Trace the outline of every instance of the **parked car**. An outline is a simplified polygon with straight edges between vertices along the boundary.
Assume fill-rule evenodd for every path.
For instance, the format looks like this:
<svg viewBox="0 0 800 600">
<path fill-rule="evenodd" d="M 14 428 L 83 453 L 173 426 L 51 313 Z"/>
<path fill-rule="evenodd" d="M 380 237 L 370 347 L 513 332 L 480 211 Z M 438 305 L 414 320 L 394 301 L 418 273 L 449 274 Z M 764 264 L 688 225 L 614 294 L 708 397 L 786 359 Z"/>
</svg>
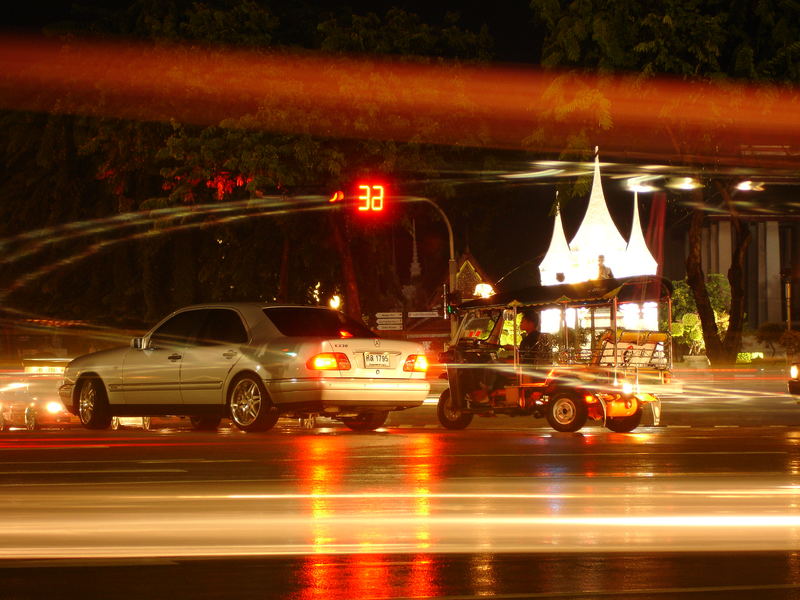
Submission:
<svg viewBox="0 0 800 600">
<path fill-rule="evenodd" d="M 789 393 L 796 396 L 800 396 L 800 363 L 792 363 L 789 368 L 788 389 Z M 797 400 L 800 402 L 800 399 Z"/>
<path fill-rule="evenodd" d="M 5 373 L 0 382 L 0 430 L 12 427 L 23 427 L 29 430 L 36 430 L 42 428 L 80 425 L 80 420 L 66 409 L 59 396 L 59 384 L 62 378 L 64 369 L 70 359 L 24 359 L 22 371 Z"/>
<path fill-rule="evenodd" d="M 363 325 L 334 310 L 321 307 L 238 303 L 191 306 L 172 313 L 145 335 L 132 340 L 130 346 L 97 352 L 76 358 L 67 365 L 60 393 L 64 404 L 89 429 L 109 428 L 113 416 L 188 415 L 197 429 L 215 429 L 224 416 L 244 431 L 270 430 L 281 415 L 296 416 L 319 414 L 335 418 L 354 430 L 373 430 L 383 425 L 389 412 L 420 406 L 430 390 L 425 375 L 427 360 L 420 344 L 405 341 L 381 339 Z"/>
</svg>

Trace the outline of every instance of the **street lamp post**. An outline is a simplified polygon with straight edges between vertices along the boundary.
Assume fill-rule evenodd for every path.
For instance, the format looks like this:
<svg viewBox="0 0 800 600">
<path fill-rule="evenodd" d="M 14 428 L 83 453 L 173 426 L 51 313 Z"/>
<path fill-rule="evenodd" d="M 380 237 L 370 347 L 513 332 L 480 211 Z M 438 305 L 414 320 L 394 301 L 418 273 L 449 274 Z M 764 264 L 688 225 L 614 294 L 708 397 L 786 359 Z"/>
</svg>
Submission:
<svg viewBox="0 0 800 600">
<path fill-rule="evenodd" d="M 456 278 L 457 274 L 454 247 L 454 238 L 452 226 L 445 212 L 433 201 L 428 198 L 418 196 L 415 200 L 426 202 L 432 206 L 439 214 L 447 227 L 449 239 L 449 260 L 448 264 L 449 286 L 449 291 L 452 292 L 456 290 Z M 452 315 L 450 315 L 451 343 L 455 340 L 457 329 L 457 319 Z"/>
</svg>

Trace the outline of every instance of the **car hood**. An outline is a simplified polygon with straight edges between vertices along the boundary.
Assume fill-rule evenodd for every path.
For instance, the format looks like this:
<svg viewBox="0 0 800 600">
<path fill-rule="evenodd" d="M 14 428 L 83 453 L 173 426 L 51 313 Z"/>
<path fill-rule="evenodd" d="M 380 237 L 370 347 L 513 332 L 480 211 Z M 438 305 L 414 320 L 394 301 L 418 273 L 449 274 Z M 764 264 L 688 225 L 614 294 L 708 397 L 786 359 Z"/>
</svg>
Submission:
<svg viewBox="0 0 800 600">
<path fill-rule="evenodd" d="M 115 348 L 94 352 L 77 357 L 70 362 L 67 367 L 68 370 L 79 370 L 87 368 L 94 365 L 104 365 L 119 360 L 120 362 L 130 348 L 127 346 L 121 346 Z"/>
</svg>

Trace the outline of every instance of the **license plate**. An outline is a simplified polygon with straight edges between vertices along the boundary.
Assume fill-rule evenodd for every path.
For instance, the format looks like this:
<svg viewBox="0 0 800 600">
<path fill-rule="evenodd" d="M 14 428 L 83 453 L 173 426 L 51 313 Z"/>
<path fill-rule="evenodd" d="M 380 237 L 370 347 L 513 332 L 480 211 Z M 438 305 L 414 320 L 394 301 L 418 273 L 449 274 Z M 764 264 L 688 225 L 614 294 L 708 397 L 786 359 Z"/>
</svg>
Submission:
<svg viewBox="0 0 800 600">
<path fill-rule="evenodd" d="M 365 352 L 364 355 L 365 363 L 365 367 L 388 367 L 390 366 L 388 353 L 373 353 Z"/>
</svg>

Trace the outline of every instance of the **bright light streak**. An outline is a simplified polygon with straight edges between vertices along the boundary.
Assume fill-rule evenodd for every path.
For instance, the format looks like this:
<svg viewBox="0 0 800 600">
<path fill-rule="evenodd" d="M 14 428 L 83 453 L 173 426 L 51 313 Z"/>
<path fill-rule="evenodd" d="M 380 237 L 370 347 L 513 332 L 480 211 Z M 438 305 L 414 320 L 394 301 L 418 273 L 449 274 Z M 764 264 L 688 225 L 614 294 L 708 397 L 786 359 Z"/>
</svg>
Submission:
<svg viewBox="0 0 800 600">
<path fill-rule="evenodd" d="M 658 176 L 639 176 L 631 178 L 626 181 L 626 188 L 630 191 L 641 193 L 647 193 L 656 191 L 659 189 L 648 182 L 661 178 Z"/>
<path fill-rule="evenodd" d="M 0 392 L 6 392 L 24 388 L 28 386 L 26 383 L 19 382 L 15 382 L 6 385 L 0 388 Z"/>
<path fill-rule="evenodd" d="M 564 173 L 563 169 L 552 168 L 539 171 L 506 174 L 502 175 L 503 178 L 512 179 L 530 179 L 547 177 L 551 177 Z"/>
<path fill-rule="evenodd" d="M 751 181 L 747 180 L 741 182 L 736 185 L 736 189 L 743 191 L 764 191 L 763 183 L 755 183 Z"/>
<path fill-rule="evenodd" d="M 159 211 L 142 211 L 136 225 L 161 225 L 93 243 L 79 251 L 25 274 L 0 291 L 0 300 L 18 289 L 24 287 L 59 269 L 72 265 L 120 243 L 129 242 L 212 225 L 228 224 L 260 217 L 270 217 L 303 212 L 329 210 L 331 206 L 320 196 L 293 197 L 291 204 L 284 198 L 253 199 L 240 202 L 183 207 L 176 212 L 171 209 L 164 214 Z M 91 221 L 92 226 L 80 233 L 73 232 L 81 225 L 73 223 L 56 229 L 65 232 L 62 236 L 56 236 L 10 256 L 8 260 L 16 260 L 42 249 L 43 245 L 62 241 L 90 233 L 111 233 L 131 225 L 129 216 L 119 224 L 117 219 Z M 215 218 L 186 223 L 176 217 L 182 213 L 211 215 Z M 0 240 L 0 247 L 8 241 Z"/>
<path fill-rule="evenodd" d="M 550 72 L 527 69 L 433 65 L 312 55 L 297 55 L 191 47 L 93 42 L 70 39 L 68 45 L 54 39 L 6 37 L 0 42 L 0 106 L 7 109 L 84 113 L 107 117 L 213 125 L 246 117 L 248 126 L 278 131 L 309 133 L 313 135 L 400 140 L 442 144 L 474 144 L 499 148 L 522 148 L 527 137 L 541 125 L 561 118 L 557 131 L 543 135 L 538 150 L 561 150 L 564 127 L 597 120 L 597 105 L 579 101 L 589 96 L 598 97 L 612 112 L 614 127 L 603 134 L 604 155 L 629 151 L 635 135 L 640 156 L 676 157 L 673 143 L 666 131 L 678 129 L 698 139 L 724 126 L 726 139 L 734 140 L 725 148 L 718 139 L 704 149 L 699 144 L 693 160 L 716 158 L 721 163 L 762 162 L 757 151 L 742 158 L 742 142 L 755 148 L 784 150 L 800 142 L 800 106 L 797 89 L 740 85 L 649 79 L 645 86 L 635 77 Z M 364 96 L 352 93 L 353 84 L 367 80 L 381 92 Z M 767 158 L 773 163 L 793 162 L 791 154 L 774 152 Z M 571 113 L 563 110 L 568 104 L 575 107 Z"/>
<path fill-rule="evenodd" d="M 675 189 L 684 190 L 689 191 L 703 186 L 691 177 L 680 177 L 673 180 L 666 186 Z"/>
</svg>

